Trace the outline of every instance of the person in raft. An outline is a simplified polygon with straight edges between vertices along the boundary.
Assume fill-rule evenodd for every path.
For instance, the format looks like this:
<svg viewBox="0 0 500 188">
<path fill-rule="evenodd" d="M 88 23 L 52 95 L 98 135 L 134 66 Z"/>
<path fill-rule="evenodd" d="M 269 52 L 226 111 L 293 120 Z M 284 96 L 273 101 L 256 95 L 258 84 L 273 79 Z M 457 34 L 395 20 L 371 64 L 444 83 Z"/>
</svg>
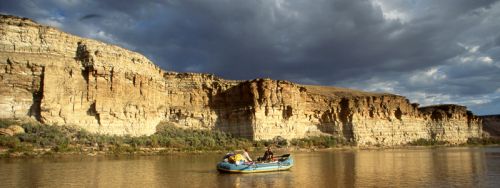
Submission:
<svg viewBox="0 0 500 188">
<path fill-rule="evenodd" d="M 234 152 L 230 152 L 226 153 L 227 154 L 223 157 L 223 161 L 228 162 L 229 162 L 229 160 L 232 156 L 233 158 L 233 162 L 234 160 L 234 154 L 235 156 Z"/>
<path fill-rule="evenodd" d="M 250 157 L 248 153 L 248 149 L 246 148 L 244 148 L 243 156 L 246 163 L 247 162 L 253 162 L 253 161 Z"/>
<path fill-rule="evenodd" d="M 263 160 L 266 161 L 272 161 L 274 156 L 273 157 L 273 152 L 271 151 L 271 147 L 268 147 L 264 154 Z"/>
</svg>

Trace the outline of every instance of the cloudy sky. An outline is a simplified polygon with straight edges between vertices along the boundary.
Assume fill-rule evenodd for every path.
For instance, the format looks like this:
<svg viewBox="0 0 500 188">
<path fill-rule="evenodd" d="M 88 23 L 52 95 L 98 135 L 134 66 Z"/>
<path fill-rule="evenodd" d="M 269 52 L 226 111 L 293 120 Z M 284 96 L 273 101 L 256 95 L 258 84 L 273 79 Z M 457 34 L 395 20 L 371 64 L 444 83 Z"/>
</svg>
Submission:
<svg viewBox="0 0 500 188">
<path fill-rule="evenodd" d="M 371 91 L 388 92 L 406 96 L 412 101 L 423 105 L 447 103 L 466 105 L 476 114 L 500 114 L 500 1 L 496 0 L 294 0 L 155 0 L 133 1 L 109 0 L 1 0 L 0 13 L 29 17 L 41 23 L 50 25 L 70 33 L 111 43 L 142 53 L 164 69 L 172 71 L 213 73 L 227 79 L 250 79 L 264 77 L 289 80 L 300 83 L 339 86 Z"/>
</svg>

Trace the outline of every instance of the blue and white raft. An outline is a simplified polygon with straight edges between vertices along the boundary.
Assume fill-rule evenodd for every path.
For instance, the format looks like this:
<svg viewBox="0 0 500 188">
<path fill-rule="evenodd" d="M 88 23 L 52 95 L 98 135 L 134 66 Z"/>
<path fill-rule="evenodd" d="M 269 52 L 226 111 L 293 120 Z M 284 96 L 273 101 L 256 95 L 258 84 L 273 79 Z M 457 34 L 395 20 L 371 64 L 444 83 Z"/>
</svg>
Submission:
<svg viewBox="0 0 500 188">
<path fill-rule="evenodd" d="M 277 161 L 257 163 L 253 163 L 237 164 L 224 161 L 217 164 L 217 168 L 220 172 L 235 173 L 251 173 L 266 172 L 281 171 L 288 170 L 292 167 L 294 162 L 292 156 L 291 158 L 290 154 L 287 154 L 280 156 Z"/>
</svg>

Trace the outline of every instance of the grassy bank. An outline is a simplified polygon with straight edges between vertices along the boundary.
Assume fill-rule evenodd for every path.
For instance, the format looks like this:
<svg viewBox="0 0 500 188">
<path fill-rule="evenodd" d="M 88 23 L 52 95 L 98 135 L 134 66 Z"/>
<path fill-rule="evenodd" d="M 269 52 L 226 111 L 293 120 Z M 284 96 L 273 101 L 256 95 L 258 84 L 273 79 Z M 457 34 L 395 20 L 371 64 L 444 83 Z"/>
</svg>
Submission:
<svg viewBox="0 0 500 188">
<path fill-rule="evenodd" d="M 500 143 L 500 139 L 496 138 L 488 137 L 484 137 L 486 138 L 469 138 L 466 143 L 458 145 L 459 146 L 473 146 L 492 145 L 499 145 Z M 450 143 L 445 141 L 441 141 L 433 139 L 424 139 L 422 138 L 417 140 L 413 141 L 408 144 L 410 146 L 452 146 L 454 145 Z"/>
<path fill-rule="evenodd" d="M 218 131 L 186 129 L 179 128 L 162 124 L 158 125 L 158 132 L 152 135 L 136 137 L 93 134 L 79 128 L 72 126 L 45 125 L 32 120 L 0 119 L 0 128 L 5 128 L 14 125 L 19 125 L 24 129 L 25 133 L 19 134 L 12 136 L 0 135 L 0 156 L 6 157 L 11 156 L 33 156 L 57 154 L 135 154 L 167 153 L 184 152 L 218 151 L 223 152 L 247 148 L 252 148 L 257 151 L 264 150 L 266 146 L 271 146 L 279 148 L 310 149 L 315 148 L 330 148 L 348 146 L 355 146 L 355 143 L 349 142 L 342 138 L 331 136 L 320 136 L 288 140 L 278 137 L 272 140 L 254 141 L 242 138 L 235 137 L 230 134 Z M 434 140 L 418 139 L 408 144 L 408 146 L 448 146 L 450 143 Z M 488 138 L 476 138 L 474 139 L 469 139 L 466 145 L 485 145 L 500 144 L 500 139 Z"/>
<path fill-rule="evenodd" d="M 409 143 L 408 144 L 408 145 L 413 146 L 441 146 L 450 145 L 450 143 L 445 141 L 441 141 L 433 139 L 427 139 L 421 138 L 416 140 L 415 140 Z"/>
<path fill-rule="evenodd" d="M 314 148 L 326 148 L 347 145 L 349 144 L 344 140 L 329 136 L 312 137 L 304 139 L 293 139 L 289 141 L 278 137 L 272 140 L 256 141 L 235 137 L 230 134 L 218 131 L 186 129 L 179 128 L 162 124 L 158 125 L 158 132 L 152 135 L 136 137 L 93 134 L 79 128 L 68 126 L 47 125 L 39 123 L 35 121 L 6 119 L 0 119 L 0 128 L 5 128 L 11 125 L 20 125 L 25 131 L 25 133 L 11 136 L 0 135 L 0 148 L 4 150 L 3 156 L 24 156 L 61 153 L 70 153 L 91 154 L 95 153 L 112 154 L 142 153 L 175 152 L 219 151 L 228 151 L 245 148 L 254 148 L 257 150 L 263 150 L 266 146 L 283 147 Z"/>
<path fill-rule="evenodd" d="M 469 138 L 467 142 L 468 145 L 500 145 L 500 138 L 486 137 L 488 138 Z"/>
<path fill-rule="evenodd" d="M 24 128 L 25 133 L 12 136 L 0 136 L 0 147 L 7 148 L 9 153 L 20 152 L 29 153 L 38 150 L 54 152 L 94 152 L 117 153 L 130 153 L 144 151 L 150 148 L 162 148 L 169 151 L 202 151 L 231 150 L 253 146 L 250 140 L 234 137 L 229 134 L 218 131 L 196 130 L 191 130 L 159 125 L 159 131 L 155 134 L 148 136 L 133 137 L 129 136 L 120 136 L 93 134 L 79 128 L 68 126 L 45 125 L 34 121 L 19 121 L 8 119 L 2 119 L 0 122 L 0 128 L 4 128 L 12 125 L 19 125 Z"/>
</svg>

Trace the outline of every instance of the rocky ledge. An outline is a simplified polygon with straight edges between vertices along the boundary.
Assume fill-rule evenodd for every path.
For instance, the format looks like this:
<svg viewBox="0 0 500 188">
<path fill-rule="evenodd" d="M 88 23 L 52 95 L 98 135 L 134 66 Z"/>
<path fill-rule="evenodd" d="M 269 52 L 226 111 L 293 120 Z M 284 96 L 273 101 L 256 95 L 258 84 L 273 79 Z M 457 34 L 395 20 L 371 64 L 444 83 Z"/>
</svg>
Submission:
<svg viewBox="0 0 500 188">
<path fill-rule="evenodd" d="M 62 32 L 55 28 L 41 25 L 29 19 L 3 15 L 0 18 L 0 118 L 19 118 L 30 117 L 47 124 L 62 125 L 75 125 L 94 133 L 126 135 L 148 135 L 154 133 L 160 121 L 174 126 L 198 129 L 221 130 L 243 137 L 256 140 L 271 139 L 278 137 L 287 139 L 321 135 L 333 135 L 361 145 L 383 145 L 388 146 L 405 144 L 420 139 L 444 141 L 454 144 L 464 143 L 468 139 L 482 136 L 482 121 L 462 106 L 452 105 L 444 105 L 421 107 L 402 96 L 382 93 L 373 93 L 333 87 L 301 85 L 285 81 L 266 79 L 258 79 L 246 81 L 237 81 L 227 80 L 208 74 L 166 72 L 142 55 L 119 47 L 94 40 L 82 38 Z"/>
</svg>

